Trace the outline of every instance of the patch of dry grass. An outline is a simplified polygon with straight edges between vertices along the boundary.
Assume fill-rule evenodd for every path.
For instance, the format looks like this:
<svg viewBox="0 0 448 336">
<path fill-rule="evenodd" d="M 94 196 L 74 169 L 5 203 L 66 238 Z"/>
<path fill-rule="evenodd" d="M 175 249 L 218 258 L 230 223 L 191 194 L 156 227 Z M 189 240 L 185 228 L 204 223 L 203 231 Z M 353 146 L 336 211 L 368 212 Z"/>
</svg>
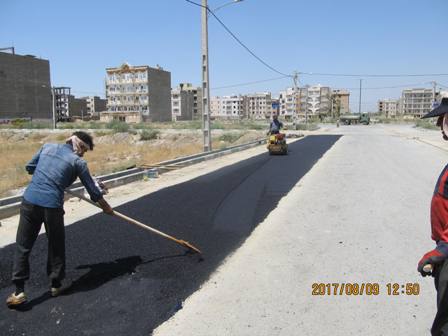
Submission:
<svg viewBox="0 0 448 336">
<path fill-rule="evenodd" d="M 0 161 L 0 197 L 5 197 L 10 196 L 9 191 L 25 186 L 29 182 L 31 178 L 25 170 L 25 165 L 31 158 L 41 145 L 38 143 L 19 143 L 12 142 L 8 143 L 0 140 L 0 157 L 2 158 Z"/>
<path fill-rule="evenodd" d="M 89 169 L 93 175 L 101 175 L 118 171 L 134 166 L 149 165 L 183 156 L 199 153 L 203 151 L 202 137 L 195 135 L 181 135 L 171 134 L 162 140 L 144 141 L 134 143 L 132 137 L 119 137 L 119 142 L 113 141 L 111 136 L 103 141 L 96 143 L 94 151 L 86 153 L 84 158 L 88 163 Z M 44 132 L 25 134 L 12 134 L 0 133 L 0 155 L 2 159 L 0 163 L 0 197 L 6 197 L 11 195 L 11 191 L 25 187 L 32 177 L 26 173 L 24 166 L 44 142 L 62 143 L 70 135 L 70 131 L 62 133 L 50 134 Z M 214 138 L 212 145 L 213 149 L 223 148 L 232 145 L 233 137 Z"/>
</svg>

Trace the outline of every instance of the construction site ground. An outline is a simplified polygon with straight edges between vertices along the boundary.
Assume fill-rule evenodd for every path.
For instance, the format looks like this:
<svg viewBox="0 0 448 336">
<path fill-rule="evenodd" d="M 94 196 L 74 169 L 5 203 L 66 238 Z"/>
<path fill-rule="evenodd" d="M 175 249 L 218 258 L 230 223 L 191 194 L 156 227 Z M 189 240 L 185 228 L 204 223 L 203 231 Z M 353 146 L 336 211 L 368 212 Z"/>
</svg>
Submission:
<svg viewBox="0 0 448 336">
<path fill-rule="evenodd" d="M 211 185 L 224 174 L 239 182 L 225 192 L 230 195 L 217 204 L 221 212 L 210 214 L 216 234 L 204 236 L 216 241 L 203 241 L 198 227 L 187 218 L 169 216 L 162 226 L 166 230 L 176 227 L 181 238 L 187 238 L 206 247 L 203 262 L 181 254 L 177 248 L 157 237 L 142 238 L 148 234 L 108 219 L 95 208 L 74 198 L 65 204 L 67 226 L 75 222 L 72 230 L 67 230 L 68 252 L 74 245 L 81 249 L 68 270 L 77 285 L 70 295 L 51 300 L 37 293 L 27 312 L 13 312 L 0 307 L 0 326 L 10 334 L 44 335 L 37 327 L 45 322 L 32 324 L 46 318 L 52 326 L 46 329 L 47 336 L 63 330 L 67 335 L 108 334 L 118 335 L 125 330 L 150 334 L 157 325 L 156 335 L 427 335 L 436 311 L 433 283 L 430 278 L 422 278 L 416 271 L 417 262 L 423 253 L 433 248 L 430 238 L 429 205 L 436 180 L 448 157 L 440 132 L 420 129 L 404 125 L 336 126 L 323 125 L 320 130 L 290 145 L 291 151 L 287 162 L 283 157 L 264 158 L 267 149 L 262 146 L 167 173 L 158 178 L 134 183 L 113 189 L 107 199 L 124 212 L 128 211 L 150 225 L 159 215 L 157 208 L 148 208 L 152 200 L 161 208 L 174 208 L 186 199 L 175 199 L 176 190 L 197 180 Z M 0 293 L 4 296 L 12 290 L 8 277 L 18 216 L 1 220 L 0 235 Z M 327 295 L 313 295 L 313 284 L 379 284 L 379 295 L 334 293 Z M 35 254 L 30 290 L 43 291 L 45 258 Z M 251 199 L 251 192 L 265 174 L 269 193 L 257 191 L 264 199 Z M 419 294 L 403 295 L 401 285 L 419 283 Z M 244 207 L 255 204 L 267 212 L 244 217 Z M 132 312 L 143 302 L 148 303 L 146 318 Z M 400 285 L 399 295 L 388 295 L 388 283 Z M 141 298 L 152 285 L 161 292 L 146 299 Z M 90 319 L 71 307 L 78 302 L 91 315 Z M 194 215 L 207 209 L 193 202 L 189 210 Z M 245 218 L 258 225 L 237 231 L 238 225 L 244 226 Z M 219 244 L 230 242 L 223 250 L 214 250 L 206 244 Z M 125 310 L 114 296 L 126 298 L 130 300 Z M 182 287 L 182 282 L 173 282 L 175 276 L 189 284 L 194 278 L 195 284 Z M 121 246 L 120 242 L 136 241 L 136 247 Z M 302 173 L 296 175 L 287 163 L 296 165 Z M 46 251 L 42 238 L 35 250 Z M 116 315 L 114 329 L 105 323 Z M 77 321 L 78 329 L 63 329 L 73 325 L 68 320 Z M 231 197 L 235 191 L 246 197 L 239 200 Z M 232 165 L 240 165 L 242 170 L 232 174 Z M 199 197 L 193 187 L 189 194 L 191 198 Z M 164 314 L 153 315 L 160 307 L 164 306 Z M 232 209 L 238 209 L 237 217 L 232 219 Z M 139 272 L 147 276 L 135 280 Z M 96 309 L 106 304 L 108 311 Z M 171 193 L 169 198 L 162 198 L 165 193 Z M 293 178 L 283 180 L 282 174 Z"/>
</svg>

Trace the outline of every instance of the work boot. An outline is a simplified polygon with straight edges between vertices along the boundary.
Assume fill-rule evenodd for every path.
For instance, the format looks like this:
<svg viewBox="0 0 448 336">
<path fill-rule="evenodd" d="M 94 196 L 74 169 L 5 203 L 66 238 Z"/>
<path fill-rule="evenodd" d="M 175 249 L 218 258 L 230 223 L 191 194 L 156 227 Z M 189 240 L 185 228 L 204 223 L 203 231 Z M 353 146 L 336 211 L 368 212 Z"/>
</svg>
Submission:
<svg viewBox="0 0 448 336">
<path fill-rule="evenodd" d="M 62 283 L 58 280 L 52 280 L 51 285 L 51 287 L 50 292 L 52 297 L 56 297 L 60 295 L 62 291 Z"/>
<path fill-rule="evenodd" d="M 62 286 L 60 287 L 51 287 L 50 292 L 52 297 L 56 297 L 60 295 L 62 291 Z"/>
<path fill-rule="evenodd" d="M 13 308 L 17 307 L 22 304 L 26 302 L 27 300 L 26 294 L 23 292 L 18 293 L 20 294 L 13 293 L 7 298 L 6 303 L 9 308 Z"/>
<path fill-rule="evenodd" d="M 52 280 L 50 289 L 50 293 L 52 297 L 56 297 L 59 296 L 69 290 L 71 289 L 72 283 L 71 281 L 64 282 L 64 283 L 59 280 Z"/>
</svg>

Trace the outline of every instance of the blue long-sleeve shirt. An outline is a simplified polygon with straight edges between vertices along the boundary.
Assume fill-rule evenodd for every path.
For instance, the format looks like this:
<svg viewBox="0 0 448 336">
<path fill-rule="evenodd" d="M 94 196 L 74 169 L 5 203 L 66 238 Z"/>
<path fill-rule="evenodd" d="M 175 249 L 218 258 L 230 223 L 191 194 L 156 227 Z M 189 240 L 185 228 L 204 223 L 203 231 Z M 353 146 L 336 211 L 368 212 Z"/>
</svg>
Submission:
<svg viewBox="0 0 448 336">
<path fill-rule="evenodd" d="M 68 187 L 79 177 L 93 201 L 96 202 L 102 198 L 101 191 L 96 187 L 88 169 L 87 164 L 83 159 L 73 152 L 72 146 L 68 144 L 44 144 L 25 167 L 29 174 L 33 175 L 32 180 L 24 192 L 23 197 L 27 202 L 44 207 L 53 208 L 62 208 L 64 200 L 64 190 Z"/>
</svg>

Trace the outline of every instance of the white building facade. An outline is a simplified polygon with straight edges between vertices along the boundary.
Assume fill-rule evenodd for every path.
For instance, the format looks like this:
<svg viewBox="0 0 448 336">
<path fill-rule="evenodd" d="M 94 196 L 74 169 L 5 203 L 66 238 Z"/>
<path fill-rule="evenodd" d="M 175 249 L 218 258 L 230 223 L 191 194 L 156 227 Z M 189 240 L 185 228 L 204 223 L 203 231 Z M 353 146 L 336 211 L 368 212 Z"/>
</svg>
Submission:
<svg viewBox="0 0 448 336">
<path fill-rule="evenodd" d="M 299 116 L 304 117 L 306 112 L 307 117 L 320 116 L 322 117 L 331 115 L 332 102 L 331 97 L 332 91 L 330 87 L 326 87 L 319 85 L 315 86 L 307 86 L 300 89 L 300 103 Z"/>
<path fill-rule="evenodd" d="M 248 94 L 243 97 L 244 101 L 244 117 L 250 119 L 266 119 L 271 117 L 272 113 L 272 98 L 270 92 L 263 92 L 261 93 Z"/>
<path fill-rule="evenodd" d="M 400 113 L 400 100 L 398 99 L 384 99 L 378 101 L 378 112 L 382 114 L 387 118 L 393 118 L 397 117 Z"/>
<path fill-rule="evenodd" d="M 407 89 L 402 91 L 401 104 L 401 114 L 406 117 L 420 118 L 422 116 L 427 113 L 432 109 L 432 105 L 434 98 L 434 93 L 432 89 L 416 88 L 412 89 Z"/>
<path fill-rule="evenodd" d="M 286 119 L 292 119 L 296 117 L 298 112 L 298 91 L 294 92 L 294 88 L 288 88 L 285 90 L 280 92 L 279 95 L 279 114 Z"/>
<path fill-rule="evenodd" d="M 212 118 L 231 119 L 241 119 L 244 115 L 244 98 L 240 95 L 234 95 L 230 96 L 225 96 L 221 97 L 215 96 L 210 99 L 210 113 Z"/>
</svg>

